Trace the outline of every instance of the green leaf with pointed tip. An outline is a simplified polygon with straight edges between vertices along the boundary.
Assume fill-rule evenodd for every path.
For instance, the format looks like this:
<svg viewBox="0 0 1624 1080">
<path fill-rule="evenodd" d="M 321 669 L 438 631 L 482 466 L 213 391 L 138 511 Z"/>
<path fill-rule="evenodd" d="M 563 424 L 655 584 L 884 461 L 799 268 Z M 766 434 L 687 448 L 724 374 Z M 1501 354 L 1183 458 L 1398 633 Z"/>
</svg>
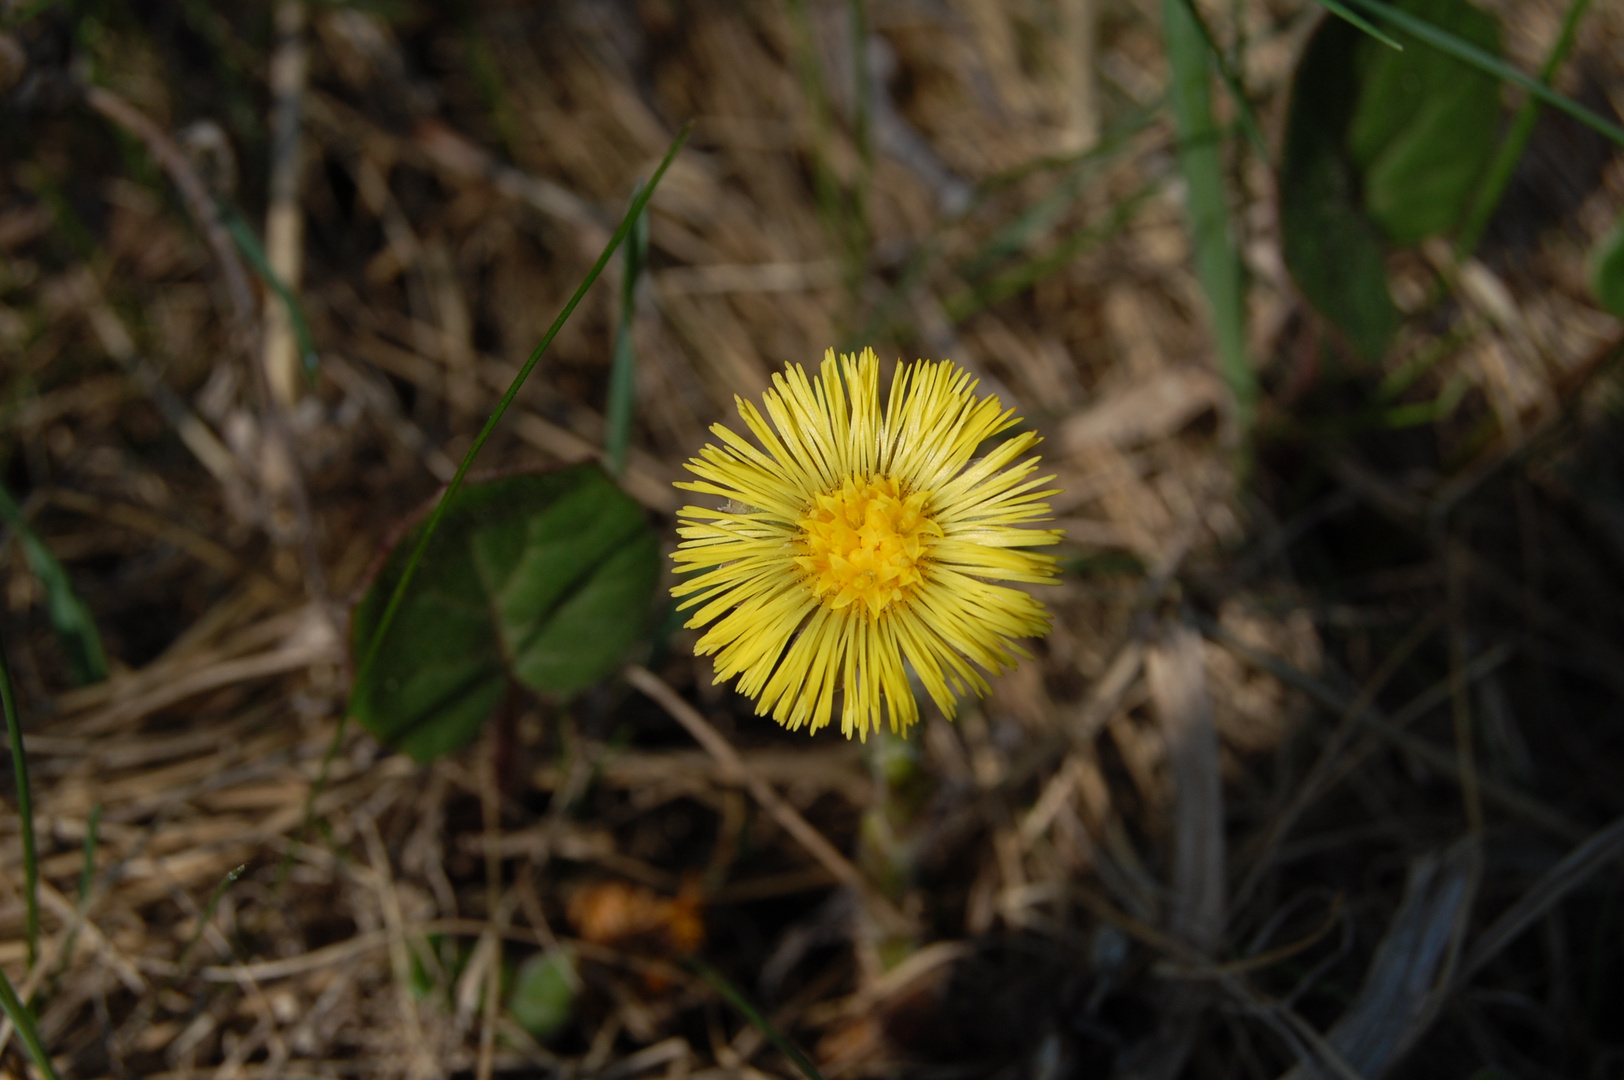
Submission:
<svg viewBox="0 0 1624 1080">
<path fill-rule="evenodd" d="M 1624 215 L 1613 228 L 1593 249 L 1588 260 L 1588 277 L 1591 290 L 1601 308 L 1620 318 L 1624 318 Z"/>
<path fill-rule="evenodd" d="M 1395 244 L 1410 246 L 1457 225 L 1495 148 L 1500 105 L 1497 79 L 1400 31 L 1394 31 L 1407 47 L 1400 53 L 1360 36 L 1355 46 L 1358 102 L 1347 137 L 1347 150 L 1363 177 L 1365 209 Z M 1495 19 L 1464 0 L 1403 0 L 1398 8 L 1496 56 L 1499 51 L 1499 29 Z"/>
<path fill-rule="evenodd" d="M 1399 313 L 1388 292 L 1383 238 L 1359 205 L 1359 177 L 1344 150 L 1343 138 L 1353 115 L 1354 49 L 1361 34 L 1338 20 L 1323 20 L 1297 64 L 1280 167 L 1280 222 L 1283 258 L 1307 300 L 1345 334 L 1356 351 L 1367 360 L 1379 359 L 1399 326 Z"/>
<path fill-rule="evenodd" d="M 88 608 L 73 589 L 66 570 L 30 526 L 21 509 L 4 488 L 0 486 L 0 522 L 13 528 L 17 533 L 30 568 L 44 588 L 49 619 L 58 636 L 74 682 L 83 685 L 101 681 L 107 677 L 106 655 L 93 618 Z"/>
<path fill-rule="evenodd" d="M 1337 19 L 1325 19 L 1316 30 L 1297 65 L 1280 169 L 1281 229 L 1285 261 L 1310 302 L 1345 333 L 1358 352 L 1370 360 L 1380 357 L 1401 321 L 1387 291 L 1385 259 L 1387 245 L 1411 246 L 1458 225 L 1495 148 L 1500 88 L 1493 77 L 1397 29 L 1405 50 L 1396 52 Z M 1494 19 L 1464 0 L 1400 0 L 1396 7 L 1491 53 L 1498 53 L 1499 29 Z"/>
<path fill-rule="evenodd" d="M 657 541 L 640 508 L 595 465 L 581 465 L 547 473 L 512 476 L 459 489 L 446 511 L 366 680 L 354 687 L 351 706 L 357 719 L 380 740 L 424 762 L 472 741 L 514 680 L 536 691 L 568 693 L 583 689 L 613 670 L 645 630 L 659 571 Z M 366 648 L 422 527 L 421 522 L 398 541 L 352 614 L 351 642 L 358 655 Z"/>
</svg>

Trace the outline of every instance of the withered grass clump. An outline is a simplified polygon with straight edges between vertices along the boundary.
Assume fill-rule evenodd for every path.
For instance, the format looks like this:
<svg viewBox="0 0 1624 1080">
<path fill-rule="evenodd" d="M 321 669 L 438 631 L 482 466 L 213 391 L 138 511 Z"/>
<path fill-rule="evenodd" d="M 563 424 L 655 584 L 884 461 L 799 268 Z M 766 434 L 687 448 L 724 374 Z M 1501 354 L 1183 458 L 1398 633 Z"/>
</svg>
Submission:
<svg viewBox="0 0 1624 1080">
<path fill-rule="evenodd" d="M 1624 162 L 1585 128 L 1544 120 L 1474 261 L 1430 249 L 1395 261 L 1395 300 L 1410 317 L 1384 366 L 1361 363 L 1303 303 L 1282 267 L 1269 170 L 1238 140 L 1227 143 L 1261 399 L 1253 432 L 1240 432 L 1218 376 L 1185 230 L 1156 3 L 693 2 L 336 6 L 279 1 L 273 11 L 172 3 L 48 11 L 0 31 L 0 476 L 96 618 L 114 673 L 79 688 L 16 533 L 0 531 L 1 631 L 24 710 L 40 856 L 41 961 L 29 972 L 18 821 L 0 817 L 0 966 L 32 1000 L 64 1077 L 789 1076 L 795 1067 L 723 994 L 719 972 L 828 1076 L 1614 1076 L 1624 1049 L 1608 1019 L 1623 1014 L 1624 470 L 1618 326 L 1584 293 L 1583 253 L 1624 207 Z M 789 362 L 872 343 L 882 360 L 953 359 L 1043 436 L 1065 576 L 1042 595 L 1054 632 L 951 724 L 928 706 L 913 738 L 856 745 L 781 731 L 723 688 L 673 618 L 628 674 L 566 703 L 516 695 L 474 749 L 420 768 L 348 726 L 329 761 L 347 692 L 344 610 L 397 523 L 447 481 L 491 407 L 602 247 L 637 183 L 690 117 L 695 133 L 651 202 L 649 267 L 634 303 L 637 410 L 624 484 L 674 547 L 680 463 Z M 598 457 L 620 297 L 600 284 L 568 323 L 479 462 L 494 473 Z M 1264 133 L 1276 133 L 1308 6 L 1250 3 L 1208 18 L 1236 41 Z M 1624 109 L 1624 7 L 1598 4 L 1558 85 L 1598 109 Z M 522 964 L 540 954 L 569 957 L 574 1006 L 543 1043 L 504 1006 Z M 1565 9 L 1543 0 L 1499 4 L 1509 61 L 1536 71 Z M 298 295 L 304 328 L 266 283 L 266 266 Z"/>
</svg>

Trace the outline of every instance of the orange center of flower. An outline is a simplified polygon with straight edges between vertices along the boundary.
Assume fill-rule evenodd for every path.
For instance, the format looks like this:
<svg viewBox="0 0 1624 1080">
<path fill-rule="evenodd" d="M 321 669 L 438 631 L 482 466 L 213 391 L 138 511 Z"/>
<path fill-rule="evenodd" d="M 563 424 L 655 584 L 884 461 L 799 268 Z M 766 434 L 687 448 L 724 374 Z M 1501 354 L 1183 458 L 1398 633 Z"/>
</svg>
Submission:
<svg viewBox="0 0 1624 1080">
<path fill-rule="evenodd" d="M 943 536 L 942 528 L 923 510 L 929 492 L 917 492 L 905 497 L 899 485 L 887 477 L 872 479 L 850 478 L 838 489 L 816 496 L 815 503 L 800 523 L 803 553 L 795 558 L 815 596 L 836 611 L 861 600 L 875 616 L 906 596 L 911 587 L 923 581 L 919 567 L 930 547 L 929 536 Z"/>
</svg>

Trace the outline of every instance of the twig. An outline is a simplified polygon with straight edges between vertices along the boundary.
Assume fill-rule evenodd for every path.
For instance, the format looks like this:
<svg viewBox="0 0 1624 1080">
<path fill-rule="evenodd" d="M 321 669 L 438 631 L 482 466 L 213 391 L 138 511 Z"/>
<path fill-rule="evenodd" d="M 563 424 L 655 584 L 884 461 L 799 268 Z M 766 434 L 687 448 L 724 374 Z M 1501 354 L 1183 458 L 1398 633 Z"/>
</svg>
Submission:
<svg viewBox="0 0 1624 1080">
<path fill-rule="evenodd" d="M 307 49 L 304 40 L 305 8 L 301 0 L 281 0 L 275 8 L 275 21 L 279 42 L 271 59 L 269 80 L 273 98 L 270 148 L 271 160 L 265 246 L 269 267 L 290 292 L 296 293 L 301 279 L 303 218 L 299 199 L 303 164 L 301 121 L 303 95 L 308 73 Z M 299 351 L 292 329 L 292 313 L 285 304 L 269 304 L 266 309 L 263 354 L 264 370 L 271 394 L 281 407 L 290 407 L 296 400 L 299 388 Z"/>
<path fill-rule="evenodd" d="M 222 221 L 212 196 L 184 153 L 171 137 L 146 116 L 115 94 L 101 87 L 89 87 L 85 93 L 85 101 L 91 108 L 138 138 L 179 190 L 188 212 L 202 232 L 222 270 L 240 333 L 251 326 L 255 305 L 250 281 Z"/>
<path fill-rule="evenodd" d="M 1251 647 L 1209 620 L 1197 618 L 1205 634 L 1245 661 L 1276 676 L 1283 682 L 1303 691 L 1323 707 L 1342 713 L 1351 712 L 1353 703 L 1331 687 L 1285 662 Z M 1578 826 L 1530 796 L 1489 777 L 1478 777 L 1479 789 L 1483 798 L 1570 842 L 1583 837 L 1584 833 Z M 1457 756 L 1411 734 L 1378 713 L 1373 705 L 1354 715 L 1384 739 L 1458 785 L 1461 780 Z M 1467 672 L 1469 680 L 1502 662 L 1507 654 L 1499 650 L 1492 651 L 1473 660 Z"/>
<path fill-rule="evenodd" d="M 220 265 L 232 303 L 234 328 L 239 346 L 247 357 L 265 409 L 266 429 L 273 453 L 280 458 L 286 472 L 276 478 L 290 501 L 300 535 L 306 587 L 314 599 L 325 600 L 326 586 L 308 498 L 285 415 L 267 383 L 264 368 L 251 356 L 256 304 L 248 275 L 212 195 L 180 147 L 157 124 L 116 95 L 100 87 L 88 87 L 84 99 L 91 108 L 139 138 L 182 195 L 183 201 Z M 262 481 L 270 471 L 262 469 Z"/>
<path fill-rule="evenodd" d="M 1443 611 L 1436 611 L 1419 622 L 1381 663 L 1342 715 L 1338 725 L 1321 749 L 1319 756 L 1286 807 L 1270 818 L 1267 832 L 1259 845 L 1256 857 L 1232 899 L 1231 912 L 1240 912 L 1262 880 L 1273 860 L 1273 854 L 1308 807 L 1330 784 L 1339 767 L 1345 772 L 1348 765 L 1344 754 L 1365 712 L 1399 669 L 1438 627 L 1443 617 Z"/>
<path fill-rule="evenodd" d="M 1470 947 L 1455 976 L 1456 984 L 1465 983 L 1534 922 L 1611 861 L 1624 855 L 1624 818 L 1619 818 L 1593 835 L 1559 862 L 1490 925 Z"/>
<path fill-rule="evenodd" d="M 140 356 L 130 332 L 106 298 L 100 281 L 90 266 L 84 266 L 70 281 L 94 332 L 108 355 L 121 364 L 152 401 L 183 443 L 222 486 L 240 485 L 242 464 L 204 421 L 163 382 L 150 363 Z"/>
<path fill-rule="evenodd" d="M 1466 571 L 1463 560 L 1446 547 L 1444 552 L 1450 619 L 1449 648 L 1449 679 L 1451 694 L 1453 727 L 1462 801 L 1469 828 L 1479 833 L 1483 826 L 1483 811 L 1474 749 L 1472 711 L 1468 695 L 1468 646 L 1466 628 Z"/>
<path fill-rule="evenodd" d="M 1168 921 L 1170 932 L 1209 954 L 1218 946 L 1224 923 L 1225 890 L 1223 812 L 1218 743 L 1198 632 L 1181 621 L 1171 621 L 1146 652 L 1145 667 L 1153 704 L 1162 729 L 1174 786 L 1173 910 Z"/>
<path fill-rule="evenodd" d="M 480 797 L 483 830 L 482 841 L 486 877 L 487 933 L 491 951 L 484 981 L 476 1070 L 476 1080 L 490 1080 L 493 1070 L 495 1040 L 502 976 L 500 935 L 505 928 L 506 914 L 502 887 L 499 842 L 501 830 L 502 762 L 503 743 L 514 720 L 513 711 L 519 707 L 518 696 L 520 688 L 510 681 L 493 723 L 489 724 L 484 741 L 491 751 L 485 765 L 490 772 L 481 786 Z"/>
<path fill-rule="evenodd" d="M 892 929 L 903 929 L 909 921 L 885 898 L 877 893 L 856 867 L 796 810 L 786 802 L 763 780 L 750 770 L 738 753 L 721 733 L 662 679 L 639 665 L 629 665 L 624 672 L 628 682 L 656 702 L 692 736 L 723 767 L 725 775 L 744 786 L 768 814 L 839 881 L 855 890 L 867 903 L 871 911 Z"/>
<path fill-rule="evenodd" d="M 406 925 L 395 884 L 388 854 L 375 823 L 370 817 L 360 816 L 357 820 L 358 830 L 362 834 L 371 868 L 376 876 L 376 888 L 384 917 L 385 929 L 399 1012 L 406 1032 L 406 1049 L 412 1065 L 407 1074 L 413 1078 L 437 1073 L 436 1063 L 430 1051 L 411 991 L 411 957 Z"/>
</svg>

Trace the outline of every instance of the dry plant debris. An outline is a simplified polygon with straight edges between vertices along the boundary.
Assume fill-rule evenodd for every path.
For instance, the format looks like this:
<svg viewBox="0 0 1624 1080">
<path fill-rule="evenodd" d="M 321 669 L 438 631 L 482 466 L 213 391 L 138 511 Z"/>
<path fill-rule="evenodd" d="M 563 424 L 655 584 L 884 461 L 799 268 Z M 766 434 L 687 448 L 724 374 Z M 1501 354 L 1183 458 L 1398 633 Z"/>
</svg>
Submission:
<svg viewBox="0 0 1624 1080">
<path fill-rule="evenodd" d="M 1142 0 L 806 0 L 324 5 L 0 5 L 0 478 L 96 619 L 113 672 L 78 687 L 17 528 L 0 531 L 1 632 L 24 710 L 40 856 L 43 948 L 29 970 L 18 818 L 0 817 L 0 966 L 33 1001 L 61 1074 L 75 1077 L 788 1076 L 794 1066 L 682 958 L 695 949 L 830 1077 L 1617 1076 L 1624 1060 L 1624 867 L 1624 471 L 1618 325 L 1586 293 L 1584 256 L 1624 207 L 1624 157 L 1577 122 L 1545 113 L 1475 256 L 1434 244 L 1394 257 L 1392 293 L 1405 321 L 1382 363 L 1360 362 L 1301 298 L 1283 264 L 1272 173 L 1236 139 L 1225 142 L 1260 403 L 1245 433 L 1218 370 L 1182 211 L 1158 5 Z M 1065 575 L 1042 595 L 1054 632 L 951 724 L 927 704 L 913 737 L 852 744 L 782 731 L 710 675 L 692 632 L 666 629 L 624 674 L 569 700 L 520 699 L 474 748 L 421 768 L 349 726 L 328 761 L 347 695 L 344 611 L 395 524 L 434 494 L 612 230 L 636 183 L 689 118 L 695 134 L 651 202 L 648 270 L 635 299 L 636 419 L 624 485 L 674 548 L 680 464 L 776 372 L 835 346 L 957 362 L 1044 436 Z M 566 326 L 479 463 L 496 473 L 598 459 L 620 299 L 607 274 Z M 1221 37 L 1267 137 L 1280 135 L 1291 70 L 1318 10 L 1302 3 L 1197 4 Z M 1624 6 L 1594 4 L 1555 86 L 1606 116 L 1624 113 Z M 1495 0 L 1509 63 L 1538 71 L 1566 12 L 1555 0 Z M 506 995 L 534 957 L 559 957 L 566 1016 L 542 1038 L 516 1020 Z M 271 278 L 295 295 L 316 362 L 307 384 L 300 327 Z M 28 1070 L 8 1024 L 2 1069 Z"/>
</svg>

